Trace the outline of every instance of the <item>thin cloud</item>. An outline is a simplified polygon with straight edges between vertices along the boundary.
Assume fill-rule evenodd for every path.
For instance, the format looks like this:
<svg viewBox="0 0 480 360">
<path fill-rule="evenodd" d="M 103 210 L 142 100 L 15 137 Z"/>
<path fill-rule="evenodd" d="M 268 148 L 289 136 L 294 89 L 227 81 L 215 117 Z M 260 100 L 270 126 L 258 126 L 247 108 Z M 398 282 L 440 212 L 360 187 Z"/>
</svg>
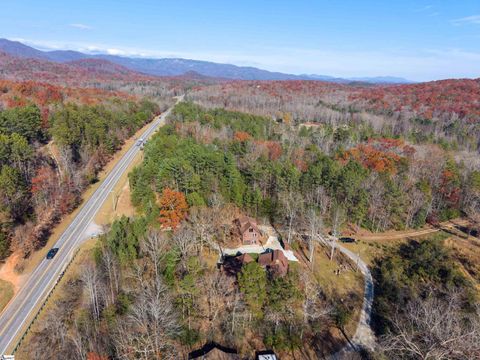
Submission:
<svg viewBox="0 0 480 360">
<path fill-rule="evenodd" d="M 91 30 L 92 28 L 91 26 L 80 23 L 71 23 L 73 24 L 69 24 L 69 26 L 75 28 L 83 30 Z"/>
<path fill-rule="evenodd" d="M 439 15 L 441 14 L 437 11 L 435 11 L 435 7 L 432 5 L 426 5 L 426 6 L 419 8 L 414 9 L 413 12 L 418 13 L 422 13 L 429 17 L 434 17 Z"/>
<path fill-rule="evenodd" d="M 345 51 L 321 49 L 293 48 L 284 47 L 280 48 L 271 47 L 259 49 L 255 48 L 248 53 L 244 51 L 240 52 L 231 51 L 227 52 L 214 51 L 210 52 L 186 52 L 172 49 L 166 50 L 137 48 L 127 47 L 110 44 L 99 44 L 76 42 L 24 41 L 28 45 L 43 49 L 64 49 L 75 50 L 92 54 L 106 54 L 136 57 L 161 58 L 178 58 L 193 59 L 235 64 L 245 66 L 254 66 L 268 70 L 299 74 L 303 73 L 322 74 L 341 77 L 372 76 L 386 75 L 403 77 L 413 80 L 421 81 L 450 78 L 476 78 L 480 76 L 480 52 L 470 52 L 460 49 L 425 49 L 412 52 L 405 49 L 390 49 L 371 51 Z"/>
<path fill-rule="evenodd" d="M 462 17 L 464 18 L 455 19 L 451 21 L 452 24 L 457 25 L 471 24 L 480 25 L 480 15 L 471 15 L 473 16 Z"/>
<path fill-rule="evenodd" d="M 433 7 L 433 5 L 429 5 L 419 8 L 415 9 L 414 12 L 424 12 L 432 9 Z"/>
</svg>

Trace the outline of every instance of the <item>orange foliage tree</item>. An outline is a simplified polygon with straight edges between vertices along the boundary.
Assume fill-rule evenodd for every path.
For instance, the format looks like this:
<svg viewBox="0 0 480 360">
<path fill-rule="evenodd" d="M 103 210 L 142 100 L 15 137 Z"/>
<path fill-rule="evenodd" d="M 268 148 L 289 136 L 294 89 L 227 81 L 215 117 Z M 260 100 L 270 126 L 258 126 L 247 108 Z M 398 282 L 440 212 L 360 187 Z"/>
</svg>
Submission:
<svg viewBox="0 0 480 360">
<path fill-rule="evenodd" d="M 381 173 L 387 173 L 394 174 L 398 172 L 398 168 L 402 160 L 412 157 L 415 151 L 414 147 L 404 144 L 403 140 L 395 139 L 384 138 L 380 139 L 369 139 L 366 144 L 361 144 L 344 152 L 339 158 L 345 162 L 352 158 L 360 162 L 365 167 Z"/>
<path fill-rule="evenodd" d="M 234 139 L 239 142 L 244 142 L 250 139 L 251 137 L 251 135 L 246 132 L 242 131 L 238 131 L 234 133 Z"/>
<path fill-rule="evenodd" d="M 181 192 L 176 191 L 169 188 L 165 188 L 162 192 L 159 202 L 160 208 L 160 215 L 159 220 L 163 228 L 168 228 L 175 229 L 180 223 L 186 217 L 188 209 L 188 205 L 185 198 L 185 195 Z"/>
<path fill-rule="evenodd" d="M 87 352 L 87 360 L 108 360 L 108 356 L 98 354 L 98 353 L 93 352 L 89 352 L 88 354 Z"/>
</svg>

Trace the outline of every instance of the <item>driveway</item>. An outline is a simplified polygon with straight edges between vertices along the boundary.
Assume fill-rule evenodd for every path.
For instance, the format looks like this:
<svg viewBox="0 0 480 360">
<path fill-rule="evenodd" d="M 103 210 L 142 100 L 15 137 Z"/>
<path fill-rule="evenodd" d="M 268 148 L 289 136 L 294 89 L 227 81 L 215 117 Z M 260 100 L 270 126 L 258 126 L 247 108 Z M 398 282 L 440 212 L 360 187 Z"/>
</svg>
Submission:
<svg viewBox="0 0 480 360">
<path fill-rule="evenodd" d="M 362 307 L 360 317 L 355 334 L 349 343 L 341 350 L 331 356 L 330 359 L 343 359 L 346 354 L 350 352 L 355 352 L 362 348 L 373 350 L 375 346 L 376 340 L 374 333 L 371 327 L 371 316 L 374 297 L 374 289 L 373 278 L 367 265 L 358 255 L 339 244 L 339 240 L 337 239 L 335 246 L 341 252 L 349 258 L 354 263 L 355 263 L 362 274 L 364 278 L 364 294 Z M 331 246 L 332 240 L 330 236 L 330 239 L 323 241 L 329 246 Z"/>
<path fill-rule="evenodd" d="M 239 253 L 255 253 L 259 254 L 264 253 L 268 249 L 277 250 L 281 250 L 289 261 L 294 261 L 298 262 L 298 260 L 295 256 L 293 250 L 285 250 L 282 246 L 278 238 L 277 234 L 272 226 L 262 225 L 258 227 L 263 233 L 268 235 L 267 241 L 262 245 L 244 245 L 234 248 L 226 248 L 222 249 L 224 254 L 229 255 L 235 255 Z"/>
</svg>

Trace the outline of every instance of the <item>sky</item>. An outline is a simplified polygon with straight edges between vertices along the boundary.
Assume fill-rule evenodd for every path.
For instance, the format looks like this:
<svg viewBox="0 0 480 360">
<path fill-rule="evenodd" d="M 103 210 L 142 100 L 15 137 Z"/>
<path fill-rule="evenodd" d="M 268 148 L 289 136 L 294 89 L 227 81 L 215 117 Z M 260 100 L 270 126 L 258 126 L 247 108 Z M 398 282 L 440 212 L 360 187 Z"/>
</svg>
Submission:
<svg viewBox="0 0 480 360">
<path fill-rule="evenodd" d="M 44 0 L 40 1 L 0 0 L 0 37 L 21 41 L 40 49 L 68 49 L 89 52 L 101 52 L 129 56 L 156 57 L 178 57 L 227 63 L 297 74 L 317 74 L 344 77 L 398 76 L 417 81 L 437 80 L 447 78 L 480 78 L 480 0 L 386 0 L 382 1 L 366 0 L 239 0 L 235 1 L 221 0 L 80 0 L 72 1 Z"/>
</svg>

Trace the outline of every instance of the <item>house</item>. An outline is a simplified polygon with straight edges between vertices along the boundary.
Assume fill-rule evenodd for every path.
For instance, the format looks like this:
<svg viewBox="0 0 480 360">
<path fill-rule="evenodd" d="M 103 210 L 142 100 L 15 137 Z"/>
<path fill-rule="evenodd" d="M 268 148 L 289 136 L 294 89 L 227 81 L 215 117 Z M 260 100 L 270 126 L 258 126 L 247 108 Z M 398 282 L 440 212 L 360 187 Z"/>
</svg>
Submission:
<svg viewBox="0 0 480 360">
<path fill-rule="evenodd" d="M 288 261 L 284 254 L 282 250 L 277 250 L 268 249 L 265 253 L 260 254 L 258 261 L 259 265 L 266 268 L 272 275 L 282 277 L 286 275 L 288 271 Z"/>
<path fill-rule="evenodd" d="M 260 239 L 262 234 L 255 220 L 252 218 L 244 216 L 237 219 L 236 222 L 239 230 L 243 245 L 256 245 L 260 244 Z"/>
</svg>

